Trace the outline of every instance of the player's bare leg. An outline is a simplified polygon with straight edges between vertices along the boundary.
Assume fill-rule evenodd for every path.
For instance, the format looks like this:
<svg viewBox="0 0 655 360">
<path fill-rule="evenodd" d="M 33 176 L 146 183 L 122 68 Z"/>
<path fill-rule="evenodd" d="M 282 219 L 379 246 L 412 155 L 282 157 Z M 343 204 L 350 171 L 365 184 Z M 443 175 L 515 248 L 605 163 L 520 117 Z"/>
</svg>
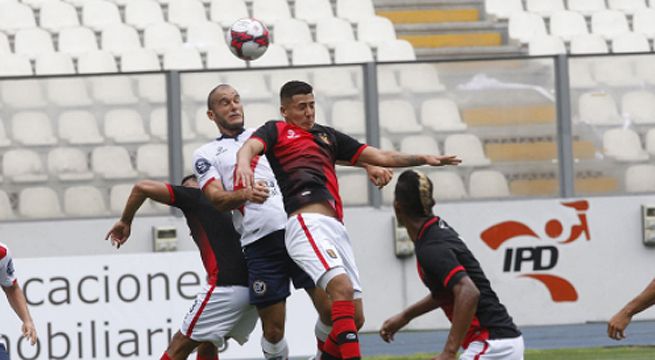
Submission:
<svg viewBox="0 0 655 360">
<path fill-rule="evenodd" d="M 284 332 L 286 309 L 286 302 L 282 301 L 262 308 L 257 308 L 262 324 L 263 336 L 261 340 L 262 348 L 264 355 L 266 359 L 287 359 L 289 351 L 288 346 L 284 337 Z"/>
<path fill-rule="evenodd" d="M 317 351 L 315 359 L 320 359 L 323 351 L 324 345 L 332 329 L 331 310 L 331 302 L 326 292 L 319 287 L 306 289 L 306 290 L 311 299 L 316 310 L 319 316 L 315 325 L 315 335 L 317 339 Z"/>
<path fill-rule="evenodd" d="M 197 349 L 197 355 L 196 360 L 218 360 L 218 350 L 216 346 L 212 343 L 208 342 L 201 342 Z"/>
<path fill-rule="evenodd" d="M 186 360 L 193 350 L 201 344 L 201 343 L 193 340 L 185 336 L 180 332 L 178 331 L 174 336 L 169 345 L 166 351 L 163 355 L 160 360 Z"/>
<path fill-rule="evenodd" d="M 352 284 L 347 274 L 339 274 L 332 278 L 326 286 L 326 290 L 332 300 L 332 308 L 331 315 L 333 327 L 324 348 L 323 359 L 332 359 L 336 358 L 349 359 L 360 359 L 361 357 L 359 342 L 355 322 L 355 314 L 354 291 Z"/>
</svg>

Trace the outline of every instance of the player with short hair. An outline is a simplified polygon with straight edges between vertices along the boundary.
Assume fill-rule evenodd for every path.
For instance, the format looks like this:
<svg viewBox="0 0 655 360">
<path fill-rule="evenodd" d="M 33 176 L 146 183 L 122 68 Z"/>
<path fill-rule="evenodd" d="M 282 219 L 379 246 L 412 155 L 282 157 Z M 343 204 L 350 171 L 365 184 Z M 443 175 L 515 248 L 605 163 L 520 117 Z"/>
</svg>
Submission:
<svg viewBox="0 0 655 360">
<path fill-rule="evenodd" d="M 632 317 L 652 306 L 655 305 L 655 278 L 644 290 L 628 303 L 609 320 L 607 331 L 609 337 L 615 340 L 621 340 L 625 338 L 624 332 L 631 321 Z"/>
<path fill-rule="evenodd" d="M 387 343 L 393 340 L 394 334 L 413 319 L 437 308 L 441 307 L 452 324 L 444 349 L 435 359 L 442 360 L 455 359 L 460 346 L 465 349 L 458 359 L 465 360 L 480 360 L 489 359 L 518 360 L 523 359 L 524 343 L 520 332 L 493 290 L 489 281 L 484 274 L 478 262 L 454 229 L 448 225 L 444 219 L 434 215 L 432 209 L 435 204 L 433 196 L 433 184 L 424 173 L 408 169 L 399 176 L 395 189 L 394 210 L 399 223 L 406 228 L 409 236 L 414 243 L 419 275 L 425 286 L 430 290 L 430 294 L 384 322 L 379 334 Z"/>
<path fill-rule="evenodd" d="M 11 307 L 22 322 L 21 330 L 22 336 L 29 339 L 31 345 L 35 345 L 37 341 L 37 334 L 35 326 L 30 314 L 25 296 L 17 280 L 11 254 L 8 247 L 4 244 L 0 242 L 0 286 L 3 290 Z M 9 360 L 9 355 L 3 344 L 0 344 L 0 360 Z"/>
<path fill-rule="evenodd" d="M 309 274 L 319 287 L 326 290 L 333 302 L 331 313 L 333 328 L 325 344 L 324 359 L 342 358 L 347 359 L 359 359 L 361 355 L 354 316 L 362 316 L 361 289 L 357 267 L 355 263 L 351 244 L 342 221 L 343 215 L 342 201 L 339 195 L 335 166 L 336 162 L 361 163 L 387 167 L 406 167 L 426 164 L 436 166 L 457 164 L 461 161 L 453 156 L 409 155 L 393 151 L 383 151 L 360 143 L 351 137 L 332 128 L 315 123 L 314 97 L 311 85 L 300 81 L 289 81 L 280 90 L 281 111 L 284 121 L 270 121 L 258 129 L 239 151 L 237 160 L 236 183 L 251 189 L 257 181 L 250 164 L 259 154 L 265 154 L 271 165 L 281 189 L 288 218 L 286 225 L 285 245 L 292 259 Z"/>
<path fill-rule="evenodd" d="M 217 347 L 221 347 L 231 337 L 241 344 L 246 342 L 257 321 L 257 313 L 248 300 L 247 275 L 246 263 L 240 248 L 239 235 L 233 227 L 230 214 L 216 210 L 198 188 L 198 183 L 194 175 L 184 177 L 181 186 L 149 180 L 142 180 L 135 184 L 127 201 L 120 219 L 109 231 L 105 239 L 111 239 L 112 244 L 119 248 L 127 241 L 130 235 L 132 222 L 137 211 L 147 198 L 181 209 L 184 214 L 193 239 L 199 249 L 203 264 L 207 274 L 207 282 L 198 294 L 192 307 L 185 317 L 179 331 L 175 335 L 161 359 L 186 359 L 194 349 L 198 349 L 197 360 L 218 360 Z"/>
</svg>

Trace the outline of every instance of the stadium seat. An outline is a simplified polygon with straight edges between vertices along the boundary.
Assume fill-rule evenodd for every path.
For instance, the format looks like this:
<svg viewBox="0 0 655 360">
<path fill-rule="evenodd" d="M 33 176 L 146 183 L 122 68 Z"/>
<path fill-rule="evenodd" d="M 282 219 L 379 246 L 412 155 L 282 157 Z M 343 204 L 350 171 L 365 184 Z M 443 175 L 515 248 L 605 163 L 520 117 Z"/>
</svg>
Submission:
<svg viewBox="0 0 655 360">
<path fill-rule="evenodd" d="M 30 28 L 28 29 L 22 29 L 17 31 L 14 38 L 14 54 L 21 55 L 31 58 L 29 59 L 35 59 L 38 55 L 46 53 L 52 53 L 55 51 L 51 36 L 47 31 L 39 28 Z"/>
<path fill-rule="evenodd" d="M 494 16 L 500 19 L 507 19 L 511 17 L 514 13 L 524 11 L 523 0 L 485 0 L 484 3 L 485 8 L 485 12 Z"/>
<path fill-rule="evenodd" d="M 49 102 L 55 105 L 65 107 L 87 106 L 92 104 L 93 102 L 89 95 L 85 79 L 77 77 L 60 77 L 46 80 L 45 84 L 47 91 L 47 95 Z M 62 91 L 62 89 L 66 89 L 66 91 Z"/>
<path fill-rule="evenodd" d="M 377 52 L 376 54 L 378 62 L 410 61 L 415 61 L 416 59 L 414 48 L 407 40 L 399 39 L 395 40 L 382 42 L 377 45 Z"/>
<path fill-rule="evenodd" d="M 42 28 L 51 32 L 58 32 L 62 29 L 68 27 L 77 27 L 80 25 L 76 9 L 71 5 L 62 1 L 49 1 L 44 3 L 40 10 L 40 21 L 39 26 Z"/>
<path fill-rule="evenodd" d="M 575 89 L 582 88 L 589 88 L 593 87 L 597 85 L 597 83 L 593 77 L 592 72 L 593 60 L 586 59 L 582 58 L 577 58 L 569 60 L 569 76 L 570 84 L 571 88 Z"/>
<path fill-rule="evenodd" d="M 148 25 L 165 22 L 160 4 L 152 0 L 140 0 L 138 1 L 128 1 L 125 7 L 125 23 L 134 27 L 139 30 L 144 30 Z"/>
<path fill-rule="evenodd" d="M 149 177 L 162 178 L 168 177 L 169 173 L 168 150 L 168 146 L 164 144 L 148 144 L 140 146 L 137 150 L 137 154 L 136 158 L 137 170 Z"/>
<path fill-rule="evenodd" d="M 21 2 L 26 5 L 34 9 L 42 9 L 44 5 L 54 2 L 60 1 L 58 0 L 22 0 Z M 6 1 L 11 1 L 16 2 L 19 0 L 3 0 Z M 3 1 L 1 0 L 0 0 L 1 3 Z"/>
<path fill-rule="evenodd" d="M 340 67 L 336 68 L 321 68 L 313 70 L 313 83 L 315 92 L 318 96 L 339 97 L 351 97 L 360 94 L 360 90 L 357 86 L 353 79 L 353 75 L 351 69 Z"/>
<path fill-rule="evenodd" d="M 347 172 L 343 173 L 338 173 L 339 192 L 343 204 L 347 206 L 359 206 L 368 204 L 368 182 L 366 174 L 362 172 L 350 173 L 352 172 Z"/>
<path fill-rule="evenodd" d="M 248 65 L 246 62 L 239 59 L 231 53 L 227 45 L 221 46 L 214 46 L 207 49 L 206 61 L 206 65 L 207 69 L 233 69 L 244 68 Z"/>
<path fill-rule="evenodd" d="M 618 161 L 625 161 L 630 162 L 643 161 L 648 159 L 648 154 L 642 147 L 641 142 L 637 133 L 630 129 L 624 128 L 607 129 L 603 134 L 603 150 L 604 154 Z"/>
<path fill-rule="evenodd" d="M 569 10 L 574 11 L 580 13 L 585 16 L 589 16 L 596 12 L 606 10 L 605 0 L 567 0 Z"/>
<path fill-rule="evenodd" d="M 85 27 L 76 27 L 72 28 L 64 28 L 59 32 L 58 43 L 58 50 L 61 52 L 67 53 L 74 57 L 77 57 L 86 52 L 96 51 L 98 50 L 98 46 L 94 32 L 90 29 Z"/>
<path fill-rule="evenodd" d="M 266 26 L 270 26 L 279 20 L 291 18 L 291 15 L 288 4 L 286 0 L 253 0 L 252 3 L 253 17 L 265 23 Z"/>
<path fill-rule="evenodd" d="M 616 103 L 612 96 L 605 92 L 589 92 L 581 94 L 578 101 L 579 120 L 590 125 L 618 125 L 622 123 L 622 119 L 618 112 Z"/>
<path fill-rule="evenodd" d="M 609 53 L 609 49 L 607 45 L 606 40 L 601 36 L 597 34 L 586 34 L 582 35 L 577 35 L 572 37 L 570 44 L 570 54 L 604 54 Z"/>
<path fill-rule="evenodd" d="M 417 133 L 422 130 L 422 126 L 417 122 L 414 108 L 411 103 L 405 100 L 385 100 L 379 102 L 379 110 L 380 126 L 391 133 L 399 133 L 403 134 L 410 133 Z"/>
<path fill-rule="evenodd" d="M 612 53 L 623 53 L 646 52 L 650 52 L 651 50 L 648 38 L 643 34 L 637 33 L 626 33 L 615 36 L 612 40 Z"/>
<path fill-rule="evenodd" d="M 468 195 L 463 180 L 455 171 L 436 170 L 429 173 L 428 176 L 433 183 L 434 195 L 438 203 L 440 200 L 454 200 L 466 198 Z"/>
<path fill-rule="evenodd" d="M 150 115 L 149 126 L 151 135 L 156 138 L 164 142 L 168 140 L 168 134 L 167 111 L 166 107 L 160 107 L 153 110 Z M 182 112 L 181 117 L 182 135 L 182 139 L 186 141 L 195 138 L 195 133 L 191 129 L 190 122 L 186 113 Z"/>
<path fill-rule="evenodd" d="M 602 58 L 595 61 L 593 69 L 594 78 L 600 83 L 618 87 L 641 85 L 642 80 L 636 77 L 634 70 L 632 59 L 628 58 L 612 57 Z"/>
<path fill-rule="evenodd" d="M 175 26 L 169 23 L 155 23 L 147 26 L 144 31 L 144 47 L 153 50 L 159 54 L 163 54 L 167 48 L 176 48 L 182 46 L 182 36 L 179 29 Z"/>
<path fill-rule="evenodd" d="M 255 60 L 250 60 L 250 67 L 254 68 L 263 67 L 285 67 L 289 66 L 289 61 L 286 50 L 283 46 L 275 44 L 270 44 L 266 52 L 259 58 Z"/>
<path fill-rule="evenodd" d="M 68 188 L 64 191 L 64 210 L 67 215 L 72 216 L 98 216 L 107 214 L 106 204 L 103 196 L 99 189 L 93 186 L 85 185 L 80 186 L 75 186 Z"/>
<path fill-rule="evenodd" d="M 544 35 L 542 36 L 533 36 L 529 42 L 529 55 L 534 56 L 565 54 L 567 50 L 563 41 L 560 37 L 548 35 Z"/>
<path fill-rule="evenodd" d="M 59 117 L 58 128 L 59 138 L 71 145 L 96 145 L 104 142 L 104 138 L 102 137 L 98 128 L 98 124 L 96 119 L 92 113 L 88 111 L 74 110 L 62 112 Z"/>
<path fill-rule="evenodd" d="M 643 164 L 629 166 L 625 174 L 625 190 L 630 193 L 643 192 L 655 192 L 655 165 L 644 164 Z"/>
<path fill-rule="evenodd" d="M 75 67 L 73 63 L 73 59 L 68 54 L 62 53 L 45 53 L 37 56 L 35 60 L 35 75 L 54 75 L 75 74 Z"/>
<path fill-rule="evenodd" d="M 209 91 L 222 82 L 221 80 L 220 73 L 208 72 L 204 72 L 200 73 L 186 73 L 182 75 L 180 79 L 181 83 L 181 92 L 184 98 L 197 102 L 206 103 Z"/>
<path fill-rule="evenodd" d="M 15 218 L 15 215 L 9 198 L 6 192 L 2 190 L 0 190 L 0 220 L 11 220 Z"/>
<path fill-rule="evenodd" d="M 285 83 L 291 80 L 298 80 L 303 81 L 308 83 L 312 83 L 309 79 L 309 73 L 304 69 L 290 68 L 288 69 L 283 69 L 277 70 L 270 72 L 269 77 L 270 88 L 275 92 L 278 92 Z"/>
<path fill-rule="evenodd" d="M 284 46 L 286 49 L 290 49 L 308 44 L 313 43 L 312 36 L 308 25 L 303 21 L 296 19 L 283 19 L 276 22 L 273 28 L 273 42 L 278 45 Z"/>
<path fill-rule="evenodd" d="M 449 155 L 456 155 L 463 160 L 462 165 L 467 167 L 470 166 L 485 166 L 490 164 L 490 159 L 486 157 L 480 140 L 475 134 L 454 134 L 449 136 L 445 139 L 444 148 L 444 154 Z"/>
<path fill-rule="evenodd" d="M 62 216 L 62 212 L 57 193 L 52 188 L 46 187 L 30 187 L 19 191 L 18 212 L 22 217 L 34 219 L 41 218 L 58 218 Z"/>
<path fill-rule="evenodd" d="M 46 112 L 28 111 L 14 113 L 11 121 L 12 133 L 12 138 L 19 144 L 27 146 L 42 146 L 57 144 L 57 139 L 54 135 L 51 121 Z"/>
<path fill-rule="evenodd" d="M 87 154 L 80 149 L 67 147 L 62 147 L 60 148 L 55 148 L 48 153 L 48 170 L 50 174 L 56 177 L 61 181 L 77 181 L 90 180 L 93 178 L 93 174 L 89 169 Z"/>
<path fill-rule="evenodd" d="M 3 104 L 9 105 L 16 108 L 35 108 L 45 106 L 46 102 L 43 96 L 42 88 L 39 80 L 27 79 L 22 79 L 20 80 L 5 80 L 0 82 L 0 93 L 2 94 Z"/>
<path fill-rule="evenodd" d="M 32 9 L 28 6 L 17 2 L 5 1 L 0 3 L 0 30 L 9 34 L 13 34 L 18 30 L 34 28 L 37 26 Z"/>
<path fill-rule="evenodd" d="M 379 66 L 381 67 L 377 67 L 377 88 L 379 94 L 398 94 L 402 92 L 402 90 L 396 77 L 395 70 L 390 67 L 383 67 Z"/>
<path fill-rule="evenodd" d="M 345 19 L 352 23 L 356 23 L 362 19 L 373 16 L 375 16 L 375 12 L 373 2 L 372 0 L 337 0 L 336 5 L 336 13 L 339 18 Z"/>
<path fill-rule="evenodd" d="M 635 124 L 655 124 L 655 94 L 649 91 L 642 90 L 638 90 L 625 93 L 622 98 L 621 103 L 622 115 Z"/>
<path fill-rule="evenodd" d="M 513 12 L 509 18 L 508 23 L 508 34 L 511 39 L 515 39 L 523 43 L 527 43 L 534 37 L 547 35 L 545 23 L 542 17 L 536 14 L 527 12 Z"/>
<path fill-rule="evenodd" d="M 292 63 L 294 66 L 311 65 L 326 65 L 331 64 L 330 54 L 327 48 L 323 44 L 317 43 L 312 43 L 294 47 L 292 50 Z"/>
<path fill-rule="evenodd" d="M 396 40 L 396 32 L 393 23 L 388 18 L 379 16 L 371 16 L 373 17 L 361 18 L 357 24 L 357 37 L 358 41 L 367 43 L 369 46 L 376 47 L 383 42 Z"/>
<path fill-rule="evenodd" d="M 295 18 L 306 22 L 314 26 L 320 19 L 333 18 L 334 16 L 330 0 L 295 0 Z"/>
<path fill-rule="evenodd" d="M 249 104 L 244 105 L 245 127 L 250 128 L 258 128 L 266 122 L 270 120 L 279 120 L 281 117 L 280 112 L 278 107 L 271 103 L 249 103 Z M 316 121 L 318 122 L 318 118 Z"/>
<path fill-rule="evenodd" d="M 0 55 L 8 55 L 12 53 L 12 51 L 10 45 L 9 40 L 6 34 L 0 32 Z M 0 69 L 2 68 L 1 66 Z"/>
<path fill-rule="evenodd" d="M 453 100 L 446 98 L 433 98 L 423 102 L 421 106 L 421 121 L 423 125 L 431 128 L 435 131 L 464 131 L 468 126 L 462 122 L 458 106 Z"/>
<path fill-rule="evenodd" d="M 559 11 L 552 14 L 550 18 L 550 34 L 553 35 L 558 36 L 568 43 L 572 38 L 579 35 L 584 35 L 589 33 L 585 18 L 579 13 L 572 11 Z"/>
<path fill-rule="evenodd" d="M 413 64 L 401 67 L 399 73 L 400 85 L 405 89 L 415 93 L 427 93 L 443 91 L 445 87 L 441 83 L 435 66 L 430 64 Z"/>
<path fill-rule="evenodd" d="M 238 89 L 242 99 L 247 100 L 266 99 L 270 99 L 272 95 L 266 84 L 264 77 L 255 72 L 230 72 L 225 75 L 225 82 L 232 85 L 236 89 Z"/>
<path fill-rule="evenodd" d="M 110 211 L 115 214 L 121 214 L 128 198 L 133 188 L 133 184 L 122 184 L 113 186 L 110 190 Z M 155 203 L 149 200 L 144 203 L 139 209 L 138 214 L 150 214 L 165 213 L 167 210 L 167 208 L 158 207 L 160 206 L 155 207 Z"/>
<path fill-rule="evenodd" d="M 98 102 L 108 105 L 121 105 L 134 104 L 139 102 L 132 89 L 131 79 L 124 75 L 118 75 L 116 76 L 111 76 L 93 77 L 89 79 L 91 83 L 93 98 Z"/>
<path fill-rule="evenodd" d="M 246 4 L 243 0 L 211 0 L 210 7 L 210 17 L 213 22 L 219 23 L 222 27 L 227 28 L 237 20 L 243 18 L 249 17 L 248 10 Z"/>
<path fill-rule="evenodd" d="M 646 134 L 645 140 L 646 146 L 646 150 L 650 155 L 655 156 L 655 129 L 651 128 Z"/>
<path fill-rule="evenodd" d="M 91 158 L 92 167 L 95 173 L 106 179 L 129 179 L 136 178 L 137 174 L 132 165 L 129 153 L 124 147 L 116 146 L 103 146 L 94 148 Z"/>
<path fill-rule="evenodd" d="M 609 9 L 616 10 L 632 15 L 636 14 L 641 11 L 647 9 L 646 0 L 608 0 L 608 5 Z"/>
<path fill-rule="evenodd" d="M 494 170 L 479 170 L 471 173 L 469 179 L 469 193 L 472 198 L 497 198 L 510 196 L 509 187 L 506 178 L 501 172 Z"/>
<path fill-rule="evenodd" d="M 175 48 L 169 48 L 164 51 L 163 58 L 163 70 L 194 70 L 203 69 L 202 59 L 196 48 L 185 46 Z"/>
<path fill-rule="evenodd" d="M 153 50 L 145 49 L 140 49 L 142 50 L 130 51 L 122 54 L 121 59 L 121 72 L 127 72 L 152 71 L 160 71 L 161 67 L 158 56 Z"/>
<path fill-rule="evenodd" d="M 101 46 L 102 50 L 110 52 L 117 56 L 127 52 L 136 51 L 140 50 L 142 47 L 140 42 L 139 35 L 133 27 L 123 24 L 113 24 L 103 28 L 101 35 Z"/>
<path fill-rule="evenodd" d="M 360 63 L 370 62 L 374 61 L 372 52 L 370 48 L 365 42 L 344 42 L 336 44 L 334 51 L 335 64 Z"/>
<path fill-rule="evenodd" d="M 0 148 L 7 147 L 11 145 L 12 141 L 8 138 L 4 123 L 4 122 L 5 121 L 0 118 Z"/>
<path fill-rule="evenodd" d="M 206 52 L 208 48 L 218 46 L 226 46 L 225 37 L 223 30 L 220 25 L 208 21 L 190 24 L 187 29 L 187 39 L 186 44 L 196 47 L 201 52 Z"/>
<path fill-rule="evenodd" d="M 316 41 L 329 47 L 330 48 L 334 48 L 338 43 L 355 41 L 355 39 L 351 24 L 344 20 L 339 18 L 326 18 L 318 21 L 316 27 Z"/>
<path fill-rule="evenodd" d="M 639 56 L 635 58 L 634 57 L 633 61 L 635 69 L 635 77 L 642 80 L 644 82 L 651 85 L 655 84 L 655 68 L 652 64 L 652 58 L 649 56 L 645 57 Z"/>
<path fill-rule="evenodd" d="M 193 24 L 206 22 L 208 20 L 206 16 L 203 4 L 197 0 L 169 0 L 168 5 L 168 22 L 176 25 L 182 28 L 187 28 Z"/>
<path fill-rule="evenodd" d="M 95 51 L 82 54 L 78 59 L 77 69 L 79 74 L 104 73 L 116 73 L 118 70 L 114 57 L 109 51 Z"/>
<path fill-rule="evenodd" d="M 193 152 L 197 149 L 205 144 L 205 142 L 197 143 L 193 142 L 191 143 L 185 143 L 183 147 L 183 166 L 185 174 L 193 173 Z"/>
<path fill-rule="evenodd" d="M 166 102 L 167 98 L 166 87 L 166 79 L 164 74 L 143 75 L 136 76 L 137 84 L 137 91 L 140 98 L 149 102 L 157 104 Z"/>
<path fill-rule="evenodd" d="M 117 143 L 138 143 L 147 142 L 150 140 L 150 136 L 146 133 L 142 117 L 136 110 L 130 109 L 115 109 L 107 112 L 104 119 L 104 133 L 107 138 Z"/>
<path fill-rule="evenodd" d="M 16 55 L 9 53 L 2 53 L 0 56 L 0 76 L 29 76 L 33 75 L 32 66 L 28 57 L 20 55 Z"/>
<path fill-rule="evenodd" d="M 541 16 L 548 17 L 554 13 L 565 9 L 563 0 L 526 0 L 526 10 L 530 12 L 535 13 Z"/>
<path fill-rule="evenodd" d="M 13 182 L 20 183 L 25 183 L 42 182 L 47 180 L 47 174 L 45 173 L 42 161 L 39 155 L 35 151 L 23 149 L 11 149 L 4 153 L 2 165 L 2 172 L 7 179 Z"/>
<path fill-rule="evenodd" d="M 608 40 L 616 36 L 630 31 L 626 17 L 623 12 L 612 10 L 605 10 L 592 14 L 591 23 L 591 28 L 593 33 L 598 34 L 604 37 Z"/>
<path fill-rule="evenodd" d="M 216 124 L 209 119 L 206 113 L 207 111 L 206 106 L 202 107 L 199 107 L 195 113 L 194 122 L 195 131 L 201 139 L 210 140 L 214 139 L 218 136 L 219 132 Z"/>
<path fill-rule="evenodd" d="M 91 28 L 96 31 L 100 31 L 107 26 L 122 23 L 118 7 L 114 3 L 103 0 L 87 0 L 82 6 L 82 23 L 86 26 Z"/>
<path fill-rule="evenodd" d="M 365 115 L 364 105 L 361 101 L 349 100 L 341 100 L 333 102 L 332 108 L 330 124 L 336 129 L 345 133 L 357 136 L 365 134 L 366 130 Z"/>
<path fill-rule="evenodd" d="M 655 9 L 650 8 L 648 9 L 640 10 L 633 15 L 633 29 L 635 33 L 640 33 L 645 35 L 651 39 L 655 38 Z"/>
<path fill-rule="evenodd" d="M 436 140 L 432 136 L 426 135 L 415 135 L 413 136 L 406 136 L 401 140 L 400 147 L 400 151 L 405 153 L 412 154 L 423 154 L 442 155 Z"/>
</svg>

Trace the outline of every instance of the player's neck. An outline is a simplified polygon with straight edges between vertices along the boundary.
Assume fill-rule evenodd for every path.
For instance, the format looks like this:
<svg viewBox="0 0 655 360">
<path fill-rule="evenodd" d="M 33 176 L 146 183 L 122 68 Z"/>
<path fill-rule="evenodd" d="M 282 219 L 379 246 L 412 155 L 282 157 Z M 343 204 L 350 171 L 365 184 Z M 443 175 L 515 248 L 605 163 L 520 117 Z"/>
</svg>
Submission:
<svg viewBox="0 0 655 360">
<path fill-rule="evenodd" d="M 403 224 L 406 229 L 411 240 L 415 242 L 422 227 L 425 222 L 425 218 L 413 218 L 409 219 L 404 219 Z"/>
</svg>

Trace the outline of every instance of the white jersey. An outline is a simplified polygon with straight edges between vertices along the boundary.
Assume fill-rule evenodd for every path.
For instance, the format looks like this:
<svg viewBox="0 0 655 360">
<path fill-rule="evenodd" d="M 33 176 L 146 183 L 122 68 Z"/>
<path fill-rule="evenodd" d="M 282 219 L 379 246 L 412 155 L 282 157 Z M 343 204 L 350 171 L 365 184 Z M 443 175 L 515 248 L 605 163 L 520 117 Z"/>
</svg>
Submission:
<svg viewBox="0 0 655 360">
<path fill-rule="evenodd" d="M 16 279 L 12 260 L 11 255 L 8 248 L 4 243 L 0 243 L 0 286 L 5 287 L 9 287 L 13 285 Z"/>
<path fill-rule="evenodd" d="M 235 229 L 241 234 L 241 245 L 245 246 L 271 233 L 285 228 L 287 218 L 283 203 L 281 192 L 269 163 L 264 155 L 253 159 L 255 181 L 262 181 L 267 184 L 269 191 L 269 197 L 262 205 L 248 202 L 242 207 L 232 211 Z M 196 150 L 193 156 L 194 171 L 198 179 L 200 187 L 204 189 L 206 185 L 212 181 L 220 181 L 224 189 L 228 191 L 235 191 L 234 177 L 237 152 L 256 129 L 247 129 L 235 138 L 222 136 Z"/>
</svg>

